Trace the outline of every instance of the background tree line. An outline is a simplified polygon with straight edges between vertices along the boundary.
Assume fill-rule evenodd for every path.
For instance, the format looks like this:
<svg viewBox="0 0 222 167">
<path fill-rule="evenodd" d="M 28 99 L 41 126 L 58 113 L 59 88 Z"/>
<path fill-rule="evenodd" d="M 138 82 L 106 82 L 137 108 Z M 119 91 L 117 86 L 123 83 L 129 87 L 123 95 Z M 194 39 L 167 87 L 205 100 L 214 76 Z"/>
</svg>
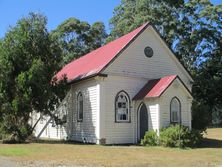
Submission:
<svg viewBox="0 0 222 167">
<path fill-rule="evenodd" d="M 114 9 L 113 17 L 110 20 L 111 31 L 109 35 L 106 33 L 104 24 L 101 22 L 97 22 L 91 25 L 87 22 L 81 21 L 75 18 L 69 18 L 59 25 L 55 30 L 47 31 L 47 18 L 41 14 L 31 13 L 26 17 L 19 20 L 15 26 L 10 28 L 0 42 L 0 132 L 10 135 L 10 138 L 19 141 L 24 141 L 32 132 L 33 128 L 27 123 L 30 119 L 30 113 L 34 110 L 41 113 L 50 115 L 55 108 L 64 97 L 67 89 L 64 77 L 64 82 L 60 83 L 52 79 L 58 70 L 63 66 L 72 60 L 77 58 L 131 31 L 146 22 L 151 22 L 158 30 L 169 46 L 174 52 L 181 62 L 191 73 L 194 79 L 193 90 L 194 101 L 192 106 L 193 114 L 193 127 L 199 129 L 204 129 L 211 124 L 214 117 L 222 119 L 222 11 L 222 5 L 214 5 L 208 0 L 191 0 L 187 1 L 181 0 L 122 0 L 119 6 Z"/>
</svg>

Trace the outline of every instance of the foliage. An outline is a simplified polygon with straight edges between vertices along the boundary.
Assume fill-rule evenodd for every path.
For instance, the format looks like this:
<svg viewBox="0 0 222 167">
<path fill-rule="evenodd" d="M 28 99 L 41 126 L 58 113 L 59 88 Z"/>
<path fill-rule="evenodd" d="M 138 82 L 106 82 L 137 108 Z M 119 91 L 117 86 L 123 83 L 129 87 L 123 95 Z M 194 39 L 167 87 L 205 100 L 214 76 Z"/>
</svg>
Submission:
<svg viewBox="0 0 222 167">
<path fill-rule="evenodd" d="M 208 124 L 209 125 L 211 122 L 211 117 L 209 112 L 210 108 L 208 105 L 206 105 L 199 103 L 195 101 L 193 101 L 192 108 L 192 127 L 195 129 L 202 130 L 200 131 L 205 131 Z"/>
<path fill-rule="evenodd" d="M 69 18 L 60 24 L 55 30 L 51 32 L 51 35 L 54 40 L 58 41 L 60 49 L 62 50 L 62 54 L 63 58 L 62 65 L 69 63 L 72 60 L 78 58 L 91 51 L 96 49 L 101 46 L 104 42 L 107 35 L 106 36 L 105 28 L 104 24 L 101 22 L 96 22 L 92 25 L 90 25 L 86 22 L 83 22 L 75 18 Z"/>
<path fill-rule="evenodd" d="M 147 131 L 144 137 L 141 141 L 141 145 L 146 146 L 157 146 L 158 144 L 158 136 L 156 132 L 154 131 Z"/>
<path fill-rule="evenodd" d="M 193 93 L 194 98 L 198 107 L 194 106 L 195 110 L 201 109 L 205 106 L 207 106 L 208 114 L 201 115 L 201 111 L 195 111 L 195 115 L 207 121 L 203 124 L 206 125 L 212 120 L 211 116 L 214 109 L 217 108 L 221 108 L 222 104 L 222 94 L 218 92 L 222 92 L 222 15 L 222 5 L 214 5 L 208 0 L 191 0 L 187 1 L 181 0 L 178 1 L 174 0 L 168 0 L 164 1 L 160 0 L 122 0 L 120 5 L 115 8 L 114 15 L 111 19 L 110 22 L 112 30 L 110 35 L 108 41 L 119 37 L 127 33 L 133 29 L 146 22 L 150 22 L 155 26 L 167 43 L 169 47 L 173 50 L 175 54 L 185 66 L 190 71 L 194 78 Z M 210 115 L 210 121 L 202 117 Z"/>
<path fill-rule="evenodd" d="M 189 147 L 196 147 L 200 145 L 202 143 L 203 139 L 203 131 L 201 130 L 193 129 L 190 131 L 189 138 L 190 142 L 188 144 Z"/>
<path fill-rule="evenodd" d="M 183 126 L 179 125 L 171 125 L 170 127 L 164 128 L 160 131 L 159 142 L 161 146 L 170 147 L 178 147 L 182 148 L 189 147 L 196 147 L 201 141 L 203 137 L 201 131 L 196 130 L 192 130 L 190 131 L 188 127 Z"/>
<path fill-rule="evenodd" d="M 10 134 L 10 138 L 19 142 L 24 141 L 31 133 L 33 129 L 28 123 L 31 112 L 35 111 L 45 114 L 50 114 L 65 95 L 65 75 L 61 85 L 56 78 L 52 79 L 56 72 L 60 68 L 59 63 L 61 60 L 61 51 L 57 43 L 52 40 L 46 28 L 47 20 L 44 16 L 40 14 L 30 13 L 29 16 L 18 21 L 15 27 L 10 28 L 3 39 L 0 44 L 0 99 L 0 127 L 6 134 Z"/>
</svg>

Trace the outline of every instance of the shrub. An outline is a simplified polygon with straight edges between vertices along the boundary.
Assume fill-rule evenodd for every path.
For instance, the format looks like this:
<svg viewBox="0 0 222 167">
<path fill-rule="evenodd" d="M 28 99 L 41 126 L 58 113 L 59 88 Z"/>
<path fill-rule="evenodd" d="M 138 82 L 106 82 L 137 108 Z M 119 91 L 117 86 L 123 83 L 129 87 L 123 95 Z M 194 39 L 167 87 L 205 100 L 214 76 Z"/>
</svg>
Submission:
<svg viewBox="0 0 222 167">
<path fill-rule="evenodd" d="M 203 132 L 199 130 L 193 129 L 190 131 L 190 140 L 189 147 L 196 147 L 201 144 L 201 143 L 203 140 Z"/>
<path fill-rule="evenodd" d="M 147 131 L 144 137 L 141 141 L 141 145 L 146 146 L 157 146 L 158 144 L 158 136 L 156 132 L 154 131 Z"/>
<path fill-rule="evenodd" d="M 160 145 L 167 147 L 176 147 L 181 146 L 181 140 L 180 142 L 181 134 L 180 136 L 181 132 L 180 127 L 176 125 L 177 126 L 172 126 L 172 125 L 166 128 L 163 128 L 160 132 L 160 136 L 159 136 L 160 138 L 159 139 Z"/>
<path fill-rule="evenodd" d="M 165 128 L 160 131 L 159 141 L 160 145 L 167 147 L 178 147 L 182 148 L 189 147 L 194 147 L 198 145 L 201 141 L 203 137 L 202 133 L 199 132 L 201 131 L 196 130 L 192 130 L 190 131 L 188 127 L 183 126 L 179 125 L 172 125 L 167 128 Z"/>
<path fill-rule="evenodd" d="M 170 126 L 161 130 L 160 133 L 159 138 L 155 131 L 147 131 L 144 137 L 141 141 L 140 144 L 144 146 L 156 146 L 158 145 L 166 147 L 178 147 L 182 148 L 189 147 L 195 147 L 199 145 L 203 139 L 203 135 L 202 131 L 193 129 L 191 130 L 188 129 L 190 128 L 180 125 L 170 125 Z"/>
</svg>

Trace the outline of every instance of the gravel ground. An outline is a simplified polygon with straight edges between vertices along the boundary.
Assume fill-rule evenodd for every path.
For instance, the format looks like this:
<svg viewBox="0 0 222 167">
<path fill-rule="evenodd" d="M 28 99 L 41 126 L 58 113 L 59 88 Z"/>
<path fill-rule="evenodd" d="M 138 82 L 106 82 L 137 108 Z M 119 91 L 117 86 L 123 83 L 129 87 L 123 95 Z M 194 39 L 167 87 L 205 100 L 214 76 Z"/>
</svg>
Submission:
<svg viewBox="0 0 222 167">
<path fill-rule="evenodd" d="M 42 160 L 34 161 L 29 161 L 23 162 L 25 161 L 18 163 L 20 162 L 16 162 L 16 160 L 6 157 L 4 157 L 0 156 L 0 167 L 80 167 L 80 166 L 68 164 L 64 165 L 63 163 L 55 161 L 40 161 Z"/>
<path fill-rule="evenodd" d="M 19 164 L 13 160 L 9 158 L 3 157 L 0 156 L 0 167 L 21 167 L 17 165 Z"/>
</svg>

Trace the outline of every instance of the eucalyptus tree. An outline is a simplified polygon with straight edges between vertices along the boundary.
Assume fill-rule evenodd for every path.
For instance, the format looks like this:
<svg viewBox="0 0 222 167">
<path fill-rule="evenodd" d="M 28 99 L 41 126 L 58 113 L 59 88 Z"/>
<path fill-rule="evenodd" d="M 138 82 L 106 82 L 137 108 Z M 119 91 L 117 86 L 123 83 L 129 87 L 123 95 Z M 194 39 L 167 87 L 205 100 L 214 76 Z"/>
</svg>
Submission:
<svg viewBox="0 0 222 167">
<path fill-rule="evenodd" d="M 105 27 L 103 23 L 101 22 L 95 22 L 95 23 L 91 25 L 87 22 L 81 21 L 75 18 L 69 18 L 60 24 L 56 29 L 51 32 L 51 36 L 52 36 L 54 40 L 58 41 L 60 49 L 62 50 L 63 58 L 62 65 L 69 63 L 72 60 L 80 57 L 93 50 L 94 50 L 103 45 L 107 35 L 105 31 Z"/>
</svg>

